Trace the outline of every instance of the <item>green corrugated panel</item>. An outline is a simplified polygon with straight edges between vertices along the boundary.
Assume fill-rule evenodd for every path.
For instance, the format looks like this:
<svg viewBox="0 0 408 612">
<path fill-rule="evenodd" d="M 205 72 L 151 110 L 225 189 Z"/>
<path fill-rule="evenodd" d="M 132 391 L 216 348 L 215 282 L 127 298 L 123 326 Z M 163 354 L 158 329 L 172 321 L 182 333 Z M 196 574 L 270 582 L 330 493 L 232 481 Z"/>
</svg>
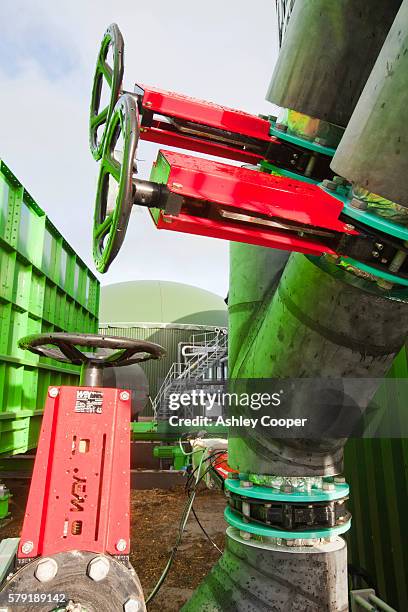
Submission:
<svg viewBox="0 0 408 612">
<path fill-rule="evenodd" d="M 98 328 L 99 282 L 62 236 L 7 166 L 0 159 L 0 400 L 0 453 L 14 454 L 26 451 L 36 446 L 47 389 L 50 384 L 74 384 L 78 379 L 78 368 L 41 358 L 18 348 L 17 341 L 23 336 L 34 333 L 60 331 L 96 332 Z"/>
<path fill-rule="evenodd" d="M 345 452 L 345 474 L 350 486 L 350 508 L 353 515 L 352 528 L 348 536 L 350 562 L 366 569 L 376 582 L 381 597 L 397 610 L 408 610 L 408 589 L 406 577 L 408 562 L 408 533 L 407 526 L 408 506 L 408 444 L 406 439 L 356 439 L 347 441 Z M 396 410 L 406 411 L 407 407 L 392 385 L 387 385 L 376 397 Z M 408 371 L 406 349 L 403 349 L 396 359 L 389 374 L 390 378 L 408 378 Z"/>
</svg>

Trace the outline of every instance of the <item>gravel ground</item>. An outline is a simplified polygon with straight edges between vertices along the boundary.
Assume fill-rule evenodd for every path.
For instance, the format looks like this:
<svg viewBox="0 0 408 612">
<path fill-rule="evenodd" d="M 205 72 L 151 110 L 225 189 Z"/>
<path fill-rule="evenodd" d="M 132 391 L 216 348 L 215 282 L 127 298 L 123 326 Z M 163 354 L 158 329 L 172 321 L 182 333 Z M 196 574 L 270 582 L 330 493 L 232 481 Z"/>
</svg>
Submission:
<svg viewBox="0 0 408 612">
<path fill-rule="evenodd" d="M 146 596 L 154 587 L 164 568 L 176 539 L 180 518 L 186 499 L 183 487 L 177 487 L 171 490 L 140 490 L 131 492 L 131 532 L 132 550 L 130 559 L 139 576 Z M 188 599 L 219 557 L 219 553 L 205 537 L 192 515 L 191 515 L 186 528 L 182 543 L 166 580 L 156 597 L 149 607 L 149 612 L 177 612 Z M 207 531 L 219 548 L 223 549 L 225 526 L 223 515 L 225 501 L 222 493 L 202 488 L 198 493 L 194 506 L 200 520 Z M 0 539 L 18 536 L 21 528 L 29 484 L 28 480 L 5 481 L 13 494 L 10 506 L 13 519 L 0 528 Z"/>
</svg>

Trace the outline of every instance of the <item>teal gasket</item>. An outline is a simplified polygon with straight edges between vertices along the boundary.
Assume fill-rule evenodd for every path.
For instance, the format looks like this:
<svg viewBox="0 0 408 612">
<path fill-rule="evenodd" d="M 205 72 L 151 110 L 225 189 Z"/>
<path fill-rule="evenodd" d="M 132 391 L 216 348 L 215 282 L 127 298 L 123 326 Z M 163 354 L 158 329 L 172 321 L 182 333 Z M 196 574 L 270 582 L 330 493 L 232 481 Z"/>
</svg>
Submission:
<svg viewBox="0 0 408 612">
<path fill-rule="evenodd" d="M 388 273 L 358 261 L 351 258 L 342 257 L 341 259 L 347 263 L 363 271 L 381 278 L 390 282 L 394 284 L 398 284 L 402 286 L 408 287 L 408 280 L 396 276 L 390 273 Z"/>
<path fill-rule="evenodd" d="M 252 533 L 256 535 L 275 538 L 290 539 L 315 539 L 326 538 L 345 533 L 351 528 L 351 519 L 343 525 L 330 528 L 324 528 L 316 530 L 306 531 L 299 531 L 295 532 L 276 529 L 265 525 L 246 522 L 228 506 L 224 512 L 224 518 L 228 524 L 242 531 Z"/>
<path fill-rule="evenodd" d="M 283 169 L 270 163 L 265 161 L 261 161 L 260 164 L 261 170 L 267 172 L 271 171 L 275 171 L 279 173 L 279 175 L 289 178 L 312 184 L 317 184 L 320 182 L 316 180 L 291 171 L 289 170 Z"/>
<path fill-rule="evenodd" d="M 366 211 L 362 211 L 351 206 L 349 197 L 343 194 L 329 190 L 319 183 L 320 188 L 327 193 L 343 203 L 343 213 L 352 219 L 354 219 L 368 226 L 405 241 L 408 241 L 408 228 L 390 221 L 373 213 Z M 358 261 L 352 258 L 342 257 L 343 261 L 365 272 L 395 284 L 408 287 L 408 280 L 399 277 L 391 273 L 383 271 L 364 263 Z"/>
<path fill-rule="evenodd" d="M 307 140 L 297 136 L 295 136 L 279 130 L 271 123 L 270 134 L 278 138 L 286 141 L 296 145 L 330 157 L 333 157 L 336 151 L 336 148 L 326 147 L 318 144 Z"/>
<path fill-rule="evenodd" d="M 395 223 L 368 211 L 362 211 L 351 206 L 350 200 L 346 195 L 333 191 L 327 189 L 320 184 L 319 187 L 330 195 L 341 201 L 344 204 L 343 213 L 352 218 L 368 226 L 408 242 L 408 228 Z"/>
<path fill-rule="evenodd" d="M 349 495 L 349 487 L 347 483 L 335 484 L 335 489 L 332 491 L 324 491 L 312 488 L 311 492 L 301 491 L 290 493 L 284 493 L 273 488 L 259 485 L 254 485 L 250 487 L 245 487 L 241 486 L 241 480 L 227 478 L 224 482 L 225 488 L 234 493 L 242 496 L 269 501 L 301 502 L 305 503 L 312 502 L 321 502 L 341 499 Z"/>
</svg>

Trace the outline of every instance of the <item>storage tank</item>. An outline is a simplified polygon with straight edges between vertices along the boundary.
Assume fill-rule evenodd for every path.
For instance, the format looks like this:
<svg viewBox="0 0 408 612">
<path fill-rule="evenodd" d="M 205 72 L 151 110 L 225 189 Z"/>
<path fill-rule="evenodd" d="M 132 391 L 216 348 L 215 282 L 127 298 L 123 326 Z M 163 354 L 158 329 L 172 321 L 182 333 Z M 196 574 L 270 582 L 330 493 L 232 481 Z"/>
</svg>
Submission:
<svg viewBox="0 0 408 612">
<path fill-rule="evenodd" d="M 223 298 L 213 293 L 200 288 L 185 284 L 167 281 L 150 281 L 146 280 L 118 283 L 101 287 L 100 333 L 115 335 L 150 341 L 162 345 L 166 350 L 166 355 L 162 359 L 149 361 L 140 366 L 146 374 L 149 388 L 148 395 L 153 400 L 173 363 L 180 361 L 180 345 L 190 342 L 192 335 L 212 332 L 221 327 L 227 327 L 227 307 Z M 149 416 L 153 414 L 150 401 L 148 400 L 141 416 Z"/>
</svg>

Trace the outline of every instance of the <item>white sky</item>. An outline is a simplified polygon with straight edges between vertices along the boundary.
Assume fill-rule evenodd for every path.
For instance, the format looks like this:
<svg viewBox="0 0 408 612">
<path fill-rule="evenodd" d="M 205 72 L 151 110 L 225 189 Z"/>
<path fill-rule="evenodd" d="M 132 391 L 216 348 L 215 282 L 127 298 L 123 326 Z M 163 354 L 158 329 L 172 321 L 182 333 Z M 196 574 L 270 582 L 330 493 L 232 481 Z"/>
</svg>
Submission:
<svg viewBox="0 0 408 612">
<path fill-rule="evenodd" d="M 91 85 L 97 52 L 105 29 L 113 21 L 118 23 L 125 41 L 125 89 L 132 90 L 134 82 L 149 84 L 256 113 L 272 113 L 274 109 L 264 98 L 278 51 L 276 18 L 273 0 L 208 0 L 198 3 L 191 0 L 157 0 L 153 2 L 120 0 L 74 0 L 64 3 L 47 0 L 2 0 L 0 4 L 0 156 L 10 167 L 69 242 L 94 271 L 91 253 L 91 233 L 94 197 L 98 166 L 91 156 L 88 145 L 88 114 Z M 155 230 L 147 211 L 133 211 L 124 246 L 108 273 L 100 277 L 103 284 L 134 279 L 158 279 L 188 283 L 225 295 L 228 284 L 228 244 L 223 241 Z M 159 146 L 141 142 L 138 152 L 140 177 L 147 178 Z"/>
</svg>

